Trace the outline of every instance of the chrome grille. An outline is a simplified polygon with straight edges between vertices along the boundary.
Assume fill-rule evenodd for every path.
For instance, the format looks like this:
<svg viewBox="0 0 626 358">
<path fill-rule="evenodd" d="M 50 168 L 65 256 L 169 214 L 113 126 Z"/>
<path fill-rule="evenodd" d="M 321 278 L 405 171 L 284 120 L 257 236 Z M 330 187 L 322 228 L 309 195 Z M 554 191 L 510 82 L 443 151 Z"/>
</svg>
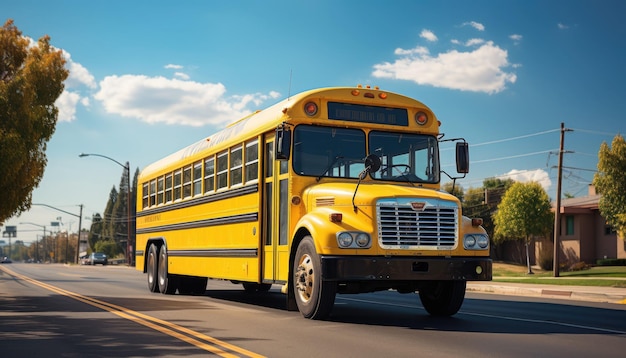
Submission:
<svg viewBox="0 0 626 358">
<path fill-rule="evenodd" d="M 456 239 L 458 235 L 458 206 L 452 202 L 435 199 L 385 199 L 377 202 L 377 218 L 379 245 L 386 249 L 452 249 L 456 244 Z M 413 210 L 414 203 L 419 203 L 424 209 Z"/>
</svg>

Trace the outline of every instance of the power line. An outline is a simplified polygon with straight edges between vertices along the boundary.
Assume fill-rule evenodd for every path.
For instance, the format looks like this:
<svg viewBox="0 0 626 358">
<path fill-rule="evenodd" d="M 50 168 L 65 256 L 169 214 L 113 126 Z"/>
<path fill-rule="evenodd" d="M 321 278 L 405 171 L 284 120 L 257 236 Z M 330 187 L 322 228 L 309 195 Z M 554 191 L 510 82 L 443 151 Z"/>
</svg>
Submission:
<svg viewBox="0 0 626 358">
<path fill-rule="evenodd" d="M 612 133 L 596 131 L 592 130 L 580 129 L 571 129 L 574 131 L 587 133 L 592 134 L 610 136 L 615 136 L 616 134 L 617 133 Z M 618 132 L 617 134 L 619 134 Z"/>
<path fill-rule="evenodd" d="M 554 150 L 545 150 L 547 151 L 542 151 L 529 153 L 504 157 L 483 160 L 477 161 L 472 161 L 472 163 L 478 163 L 489 162 L 493 161 L 510 159 L 534 155 L 543 154 L 547 153 L 554 152 Z"/>
<path fill-rule="evenodd" d="M 541 132 L 514 137 L 498 140 L 475 144 L 472 144 L 472 147 L 474 147 L 486 145 L 499 143 L 504 142 L 521 139 L 531 137 L 537 136 L 549 133 L 560 131 L 560 129 L 551 129 L 553 130 L 549 130 Z"/>
</svg>

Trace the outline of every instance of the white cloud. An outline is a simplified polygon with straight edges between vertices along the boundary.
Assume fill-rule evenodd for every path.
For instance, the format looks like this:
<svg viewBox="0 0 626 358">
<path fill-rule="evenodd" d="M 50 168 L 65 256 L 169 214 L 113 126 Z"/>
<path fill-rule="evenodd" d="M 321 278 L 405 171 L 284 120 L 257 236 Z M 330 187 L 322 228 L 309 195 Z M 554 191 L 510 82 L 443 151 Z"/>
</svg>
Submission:
<svg viewBox="0 0 626 358">
<path fill-rule="evenodd" d="M 63 56 L 66 61 L 66 67 L 69 71 L 69 75 L 65 82 L 66 86 L 70 88 L 75 88 L 83 86 L 93 89 L 97 87 L 95 79 L 93 75 L 83 66 L 79 63 L 75 62 L 71 59 L 71 55 L 67 51 L 63 50 Z"/>
<path fill-rule="evenodd" d="M 522 35 L 517 34 L 513 34 L 508 37 L 512 40 L 513 40 L 514 44 L 516 45 L 520 43 L 523 37 Z"/>
<path fill-rule="evenodd" d="M 386 78 L 412 81 L 420 85 L 429 85 L 437 87 L 476 92 L 497 93 L 505 89 L 507 83 L 516 83 L 516 74 L 504 70 L 510 66 L 507 51 L 495 45 L 490 41 L 472 51 L 466 52 L 454 50 L 445 53 L 441 53 L 433 57 L 426 48 L 418 47 L 412 50 L 396 49 L 395 53 L 399 58 L 393 62 L 386 62 L 374 65 L 373 76 L 377 78 Z"/>
<path fill-rule="evenodd" d="M 436 35 L 430 30 L 425 29 L 420 33 L 420 37 L 425 39 L 430 42 L 436 42 L 438 39 Z"/>
<path fill-rule="evenodd" d="M 469 47 L 474 46 L 481 45 L 486 42 L 485 41 L 485 40 L 478 38 L 474 38 L 469 40 L 465 43 L 465 46 Z"/>
<path fill-rule="evenodd" d="M 557 26 L 559 29 L 564 30 L 569 28 L 569 26 L 561 23 L 558 23 Z"/>
<path fill-rule="evenodd" d="M 76 111 L 79 104 L 85 107 L 89 106 L 90 102 L 87 94 L 81 94 L 86 90 L 96 89 L 97 85 L 94 76 L 83 66 L 79 63 L 73 61 L 69 52 L 61 49 L 63 57 L 66 61 L 65 67 L 69 72 L 68 78 L 64 81 L 65 89 L 57 99 L 55 104 L 59 110 L 58 121 L 63 122 L 70 122 L 76 119 Z"/>
<path fill-rule="evenodd" d="M 78 93 L 65 90 L 61 94 L 55 102 L 55 106 L 59 109 L 58 120 L 60 122 L 70 122 L 76 119 L 76 108 L 78 103 L 85 105 L 84 99 L 81 99 L 81 97 Z M 89 103 L 87 99 L 87 106 Z"/>
<path fill-rule="evenodd" d="M 549 175 L 546 171 L 541 169 L 531 170 L 518 170 L 514 169 L 509 172 L 505 174 L 497 177 L 503 179 L 511 179 L 515 181 L 524 183 L 529 182 L 538 182 L 542 186 L 544 190 L 548 191 L 552 184 Z"/>
<path fill-rule="evenodd" d="M 183 67 L 182 65 L 170 64 L 167 65 L 163 67 L 166 69 L 182 69 Z"/>
<path fill-rule="evenodd" d="M 94 97 L 101 102 L 107 112 L 130 118 L 136 118 L 144 122 L 199 126 L 208 124 L 221 125 L 228 123 L 247 115 L 250 111 L 245 108 L 252 103 L 257 105 L 270 98 L 276 98 L 280 95 L 276 91 L 268 94 L 251 94 L 227 97 L 225 86 L 220 83 L 203 83 L 158 77 L 149 77 L 141 75 L 124 75 L 120 76 L 107 76 L 100 83 L 100 90 Z"/>
<path fill-rule="evenodd" d="M 473 21 L 469 21 L 471 22 L 466 22 L 461 25 L 466 26 L 470 26 L 474 28 L 479 31 L 483 31 L 485 30 L 485 26 L 483 24 Z"/>
<path fill-rule="evenodd" d="M 176 77 L 183 80 L 189 80 L 190 78 L 190 76 L 185 73 L 181 72 L 175 72 L 174 75 Z"/>
</svg>

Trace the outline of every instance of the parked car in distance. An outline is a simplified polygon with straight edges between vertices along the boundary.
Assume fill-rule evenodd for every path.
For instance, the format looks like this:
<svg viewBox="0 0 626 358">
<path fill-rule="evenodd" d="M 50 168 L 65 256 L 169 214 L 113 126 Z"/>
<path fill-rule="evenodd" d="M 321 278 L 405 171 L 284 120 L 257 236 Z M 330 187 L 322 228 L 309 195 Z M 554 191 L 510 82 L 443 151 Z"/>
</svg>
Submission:
<svg viewBox="0 0 626 358">
<path fill-rule="evenodd" d="M 12 260 L 9 258 L 5 256 L 5 258 L 4 256 L 0 262 L 1 263 L 12 263 Z"/>
<path fill-rule="evenodd" d="M 79 263 L 82 265 L 88 265 L 90 264 L 89 259 L 90 261 L 90 255 L 84 255 L 79 258 Z"/>
<path fill-rule="evenodd" d="M 106 254 L 99 252 L 93 252 L 89 257 L 89 263 L 90 265 L 94 265 L 98 264 L 107 265 L 108 261 Z"/>
</svg>

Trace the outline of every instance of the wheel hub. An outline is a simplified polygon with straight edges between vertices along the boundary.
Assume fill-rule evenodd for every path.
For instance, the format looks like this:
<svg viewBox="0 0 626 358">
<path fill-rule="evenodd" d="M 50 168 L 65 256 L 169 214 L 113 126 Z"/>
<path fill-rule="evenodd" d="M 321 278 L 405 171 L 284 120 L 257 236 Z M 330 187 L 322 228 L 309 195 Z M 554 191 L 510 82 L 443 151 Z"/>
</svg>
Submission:
<svg viewBox="0 0 626 358">
<path fill-rule="evenodd" d="M 307 302 L 311 299 L 312 295 L 314 278 L 314 272 L 312 258 L 308 255 L 303 255 L 300 259 L 299 264 L 295 273 L 294 281 L 296 286 L 296 291 L 299 295 L 302 301 Z"/>
</svg>

